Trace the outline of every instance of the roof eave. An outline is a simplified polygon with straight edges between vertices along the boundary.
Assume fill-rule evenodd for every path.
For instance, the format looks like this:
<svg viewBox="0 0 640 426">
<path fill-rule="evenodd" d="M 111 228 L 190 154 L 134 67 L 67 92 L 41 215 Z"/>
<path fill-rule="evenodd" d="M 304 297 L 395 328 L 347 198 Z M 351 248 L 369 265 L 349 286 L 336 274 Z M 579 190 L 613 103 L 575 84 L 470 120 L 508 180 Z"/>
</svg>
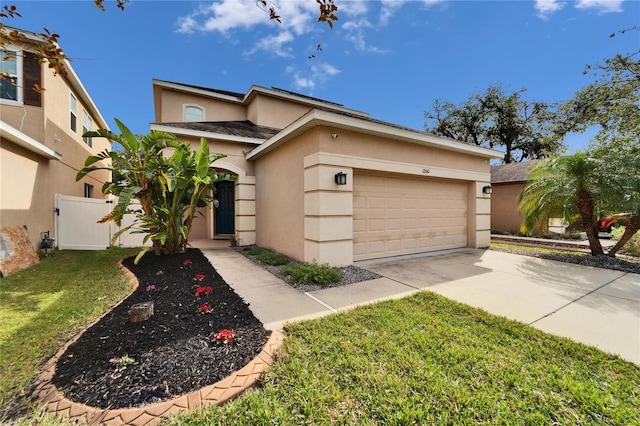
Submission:
<svg viewBox="0 0 640 426">
<path fill-rule="evenodd" d="M 0 121 L 0 128 L 2 135 L 2 137 L 32 152 L 51 160 L 61 160 L 63 155 L 50 148 L 11 126 L 3 121 Z"/>
<path fill-rule="evenodd" d="M 435 136 L 424 134 L 379 123 L 320 110 L 312 110 L 300 118 L 264 143 L 247 154 L 247 159 L 254 160 L 268 153 L 302 133 L 313 127 L 321 125 L 345 129 L 367 134 L 399 140 L 409 143 L 413 143 L 462 153 L 475 155 L 487 158 L 501 158 L 505 155 L 500 151 L 462 143 L 457 141 L 444 139 Z"/>
<path fill-rule="evenodd" d="M 164 125 L 151 123 L 150 126 L 150 130 L 154 130 L 159 131 L 186 136 L 194 137 L 227 141 L 232 142 L 259 145 L 264 143 L 266 139 L 237 136 L 220 133 L 202 131 Z"/>
<path fill-rule="evenodd" d="M 84 104 L 94 118 L 99 121 L 98 126 L 99 128 L 109 130 L 109 127 L 106 121 L 100 112 L 97 106 L 91 97 L 73 68 L 69 60 L 65 59 L 64 61 L 64 65 L 67 72 L 67 78 L 71 85 L 81 98 Z"/>
</svg>

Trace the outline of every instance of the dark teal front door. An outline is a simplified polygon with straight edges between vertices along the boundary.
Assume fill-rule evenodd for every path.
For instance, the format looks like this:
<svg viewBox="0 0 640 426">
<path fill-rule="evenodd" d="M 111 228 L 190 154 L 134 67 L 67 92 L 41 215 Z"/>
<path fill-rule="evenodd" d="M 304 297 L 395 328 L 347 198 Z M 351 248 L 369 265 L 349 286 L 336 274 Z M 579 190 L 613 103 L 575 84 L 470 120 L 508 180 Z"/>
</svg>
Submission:
<svg viewBox="0 0 640 426">
<path fill-rule="evenodd" d="M 235 217 L 234 206 L 235 202 L 234 195 L 234 182 L 227 181 L 216 182 L 216 197 L 219 203 L 218 208 L 215 209 L 215 231 L 217 235 L 228 234 L 235 234 L 235 225 L 234 221 Z"/>
</svg>

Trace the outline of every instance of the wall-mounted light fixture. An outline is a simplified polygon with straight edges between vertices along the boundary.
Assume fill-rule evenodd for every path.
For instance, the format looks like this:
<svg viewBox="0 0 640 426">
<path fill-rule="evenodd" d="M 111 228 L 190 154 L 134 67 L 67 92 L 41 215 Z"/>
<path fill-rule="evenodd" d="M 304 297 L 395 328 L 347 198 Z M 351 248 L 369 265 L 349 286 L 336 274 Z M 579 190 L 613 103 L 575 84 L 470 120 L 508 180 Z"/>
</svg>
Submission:
<svg viewBox="0 0 640 426">
<path fill-rule="evenodd" d="M 331 133 L 331 137 L 334 139 L 336 139 L 340 136 L 336 133 Z"/>
<path fill-rule="evenodd" d="M 492 190 L 493 190 L 492 186 L 488 185 L 486 187 L 485 185 L 482 189 L 483 194 L 490 195 L 492 194 Z"/>
<path fill-rule="evenodd" d="M 347 176 L 345 173 L 341 172 L 340 172 L 336 174 L 335 175 L 335 181 L 336 185 L 346 185 L 347 181 Z"/>
</svg>

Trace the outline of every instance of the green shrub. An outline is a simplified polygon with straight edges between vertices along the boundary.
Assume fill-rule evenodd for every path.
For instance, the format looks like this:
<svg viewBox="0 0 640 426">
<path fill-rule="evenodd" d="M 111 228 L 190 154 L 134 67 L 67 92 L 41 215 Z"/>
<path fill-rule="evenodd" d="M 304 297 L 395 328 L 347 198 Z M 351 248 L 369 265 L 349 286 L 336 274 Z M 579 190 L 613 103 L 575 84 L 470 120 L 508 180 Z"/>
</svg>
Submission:
<svg viewBox="0 0 640 426">
<path fill-rule="evenodd" d="M 287 265 L 290 261 L 287 256 L 272 251 L 267 249 L 257 247 L 253 247 L 249 249 L 248 248 L 247 253 L 252 256 L 255 256 L 261 263 L 274 266 Z"/>
<path fill-rule="evenodd" d="M 256 256 L 259 261 L 265 264 L 274 266 L 285 265 L 289 263 L 288 257 L 282 254 L 274 252 L 267 250 L 262 250 L 264 251 Z"/>
<path fill-rule="evenodd" d="M 582 236 L 581 233 L 577 232 L 565 232 L 559 236 L 560 239 L 567 240 L 582 240 Z"/>
<path fill-rule="evenodd" d="M 257 256 L 264 252 L 265 250 L 261 248 L 257 247 L 252 247 L 247 249 L 247 253 L 252 256 Z"/>
<path fill-rule="evenodd" d="M 631 256 L 640 257 L 640 232 L 636 232 L 628 242 L 624 246 L 621 250 L 622 253 L 626 254 Z M 619 241 L 625 231 L 626 227 L 624 226 L 614 226 L 611 231 L 612 239 L 616 241 Z"/>
<path fill-rule="evenodd" d="M 340 281 L 342 275 L 339 269 L 330 267 L 328 264 L 318 264 L 314 261 L 313 263 L 302 262 L 288 265 L 281 270 L 281 273 L 286 276 L 290 276 L 293 281 L 298 284 L 309 284 L 326 285 Z"/>
</svg>

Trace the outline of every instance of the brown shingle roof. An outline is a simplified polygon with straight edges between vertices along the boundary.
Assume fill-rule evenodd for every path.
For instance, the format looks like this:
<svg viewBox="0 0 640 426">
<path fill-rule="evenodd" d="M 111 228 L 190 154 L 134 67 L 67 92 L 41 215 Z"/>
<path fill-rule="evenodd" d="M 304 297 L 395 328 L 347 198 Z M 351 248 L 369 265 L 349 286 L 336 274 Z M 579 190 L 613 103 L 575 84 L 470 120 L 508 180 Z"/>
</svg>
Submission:
<svg viewBox="0 0 640 426">
<path fill-rule="evenodd" d="M 247 120 L 243 121 L 231 121 L 209 122 L 180 122 L 156 123 L 154 124 L 183 129 L 221 134 L 241 137 L 262 139 L 266 140 L 279 132 L 280 130 L 273 128 L 257 125 Z"/>
<path fill-rule="evenodd" d="M 533 160 L 528 162 L 518 162 L 499 165 L 491 166 L 490 170 L 491 174 L 491 183 L 499 183 L 522 182 L 526 181 L 531 167 L 540 160 Z"/>
</svg>

